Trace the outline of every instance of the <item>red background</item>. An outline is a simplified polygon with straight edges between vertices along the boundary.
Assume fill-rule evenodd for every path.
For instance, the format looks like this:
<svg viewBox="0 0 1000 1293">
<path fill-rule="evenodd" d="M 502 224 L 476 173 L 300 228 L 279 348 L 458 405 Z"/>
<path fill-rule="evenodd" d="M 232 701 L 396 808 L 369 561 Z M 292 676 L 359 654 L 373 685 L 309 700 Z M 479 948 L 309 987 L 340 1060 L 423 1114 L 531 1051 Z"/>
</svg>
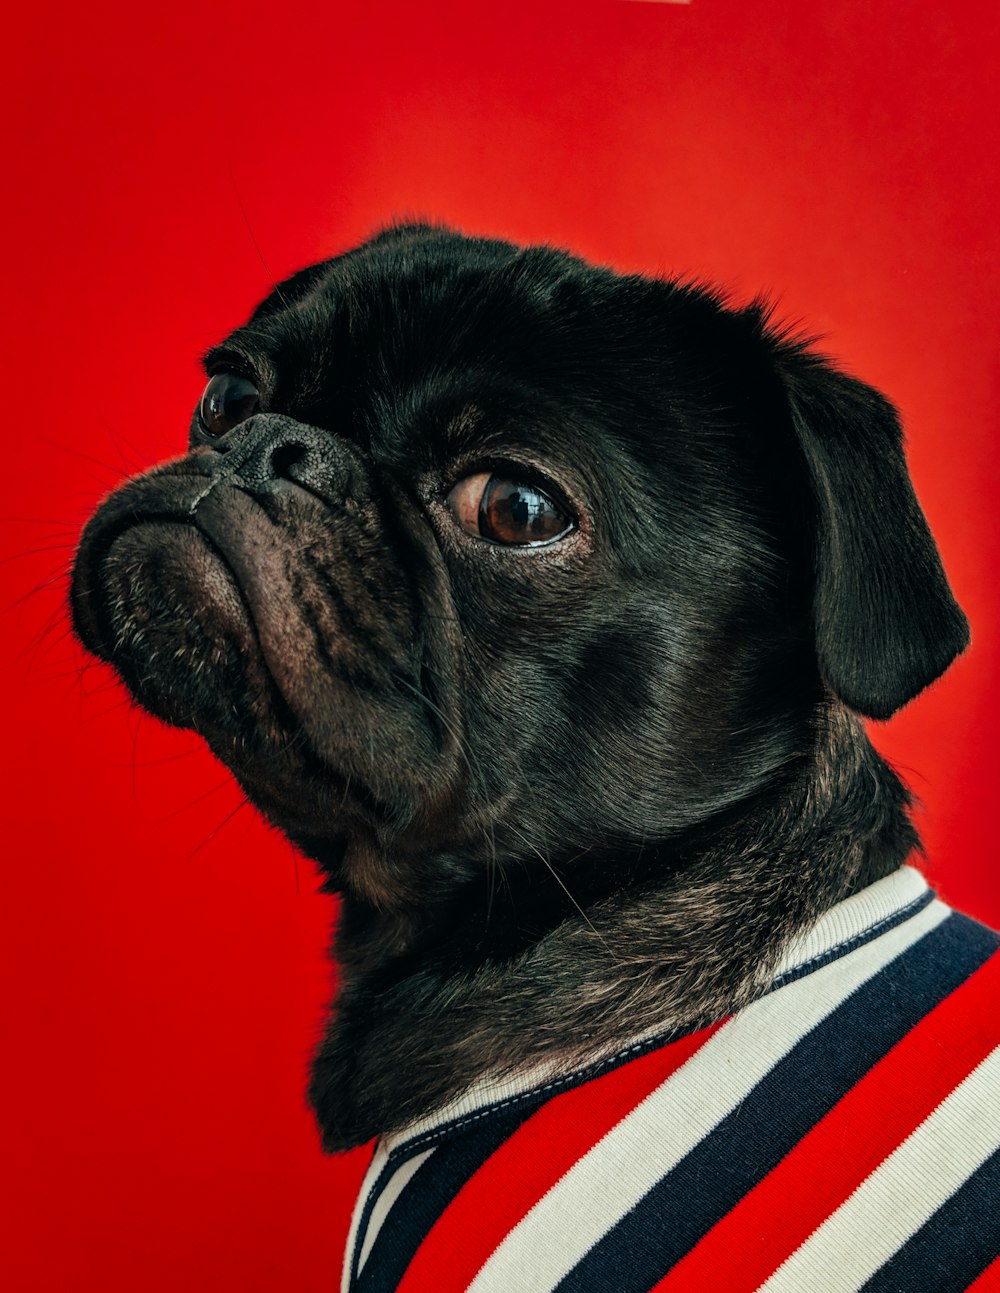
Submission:
<svg viewBox="0 0 1000 1293">
<path fill-rule="evenodd" d="M 239 321 L 276 278 L 350 243 L 390 216 L 421 213 L 519 240 L 550 240 L 623 268 L 707 275 L 744 297 L 773 288 L 785 313 L 828 335 L 828 348 L 899 403 L 909 432 L 911 469 L 975 636 L 974 648 L 944 680 L 875 736 L 920 794 L 930 876 L 947 899 L 998 925 L 1000 887 L 991 836 L 997 770 L 998 626 L 993 584 L 1000 554 L 996 453 L 998 301 L 996 4 L 695 0 L 691 3 L 352 5 L 183 0 L 168 13 L 109 3 L 24 12 L 5 37 L 3 302 L 6 489 L 3 622 L 5 849 L 0 947 L 9 958 L 4 1093 L 8 1288 L 20 1290 L 328 1290 L 335 1286 L 347 1214 L 365 1158 L 323 1159 L 303 1100 L 304 1071 L 330 980 L 323 950 L 330 911 L 308 866 L 259 823 L 197 740 L 137 715 L 102 668 L 88 667 L 65 633 L 63 572 L 76 530 L 101 493 L 123 474 L 179 449 L 201 384 L 195 356 Z"/>
</svg>

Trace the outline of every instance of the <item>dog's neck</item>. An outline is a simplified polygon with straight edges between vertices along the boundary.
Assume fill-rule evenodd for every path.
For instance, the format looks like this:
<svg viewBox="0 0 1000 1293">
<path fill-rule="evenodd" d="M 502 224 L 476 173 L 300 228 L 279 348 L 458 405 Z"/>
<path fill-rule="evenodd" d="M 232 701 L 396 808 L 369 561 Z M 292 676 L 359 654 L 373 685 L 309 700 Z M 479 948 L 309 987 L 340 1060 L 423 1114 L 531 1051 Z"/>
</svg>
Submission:
<svg viewBox="0 0 1000 1293">
<path fill-rule="evenodd" d="M 311 1096 L 328 1150 L 344 1149 L 397 1129 L 443 1105 L 478 1079 L 546 1060 L 570 1071 L 638 1034 L 704 1025 L 738 1010 L 768 983 L 787 943 L 832 905 L 896 869 L 919 842 L 908 816 L 908 792 L 871 746 L 859 721 L 834 702 L 820 714 L 813 753 L 786 780 L 726 819 L 626 858 L 593 857 L 558 876 L 526 871 L 476 919 L 442 910 L 434 928 L 418 945 L 400 919 L 345 901 L 338 935 L 341 987 L 331 1027 L 314 1064 Z M 528 934 L 518 923 L 517 914 L 543 912 Z"/>
</svg>

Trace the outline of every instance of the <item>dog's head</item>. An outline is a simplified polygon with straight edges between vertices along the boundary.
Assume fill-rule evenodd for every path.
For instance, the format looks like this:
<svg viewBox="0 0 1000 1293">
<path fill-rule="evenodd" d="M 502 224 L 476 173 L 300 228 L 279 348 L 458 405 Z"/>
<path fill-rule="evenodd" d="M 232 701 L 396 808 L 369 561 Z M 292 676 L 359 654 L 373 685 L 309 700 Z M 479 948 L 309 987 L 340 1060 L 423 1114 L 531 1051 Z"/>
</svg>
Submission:
<svg viewBox="0 0 1000 1293">
<path fill-rule="evenodd" d="M 141 705 L 169 722 L 199 731 L 264 813 L 330 873 L 331 884 L 381 905 L 397 905 L 480 873 L 486 859 L 526 862 L 680 836 L 747 800 L 805 755 L 817 706 L 831 695 L 861 714 L 884 719 L 941 673 L 968 639 L 908 478 L 895 413 L 878 394 L 771 329 L 760 306 L 735 311 L 701 288 L 610 273 L 565 254 L 414 226 L 397 228 L 283 283 L 239 330 L 206 356 L 208 384 L 193 418 L 188 452 L 125 484 L 105 501 L 85 531 L 73 576 L 72 605 L 79 637 L 115 667 Z"/>
</svg>

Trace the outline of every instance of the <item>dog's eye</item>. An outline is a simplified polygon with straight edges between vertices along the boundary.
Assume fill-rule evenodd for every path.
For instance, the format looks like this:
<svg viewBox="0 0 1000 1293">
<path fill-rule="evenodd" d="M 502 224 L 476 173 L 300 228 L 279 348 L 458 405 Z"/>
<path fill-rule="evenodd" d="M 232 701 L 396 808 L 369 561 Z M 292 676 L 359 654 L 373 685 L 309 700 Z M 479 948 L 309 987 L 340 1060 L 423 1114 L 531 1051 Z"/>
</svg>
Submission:
<svg viewBox="0 0 1000 1293">
<path fill-rule="evenodd" d="M 211 377 L 202 396 L 199 408 L 199 420 L 202 428 L 207 435 L 214 438 L 220 437 L 258 410 L 260 402 L 259 390 L 248 378 L 237 374 L 224 372 Z"/>
<path fill-rule="evenodd" d="M 463 479 L 453 487 L 448 496 L 448 505 L 461 528 L 471 535 L 502 544 L 527 546 L 548 543 L 566 534 L 572 527 L 572 523 L 551 498 L 536 486 L 486 473 L 480 473 Z"/>
</svg>

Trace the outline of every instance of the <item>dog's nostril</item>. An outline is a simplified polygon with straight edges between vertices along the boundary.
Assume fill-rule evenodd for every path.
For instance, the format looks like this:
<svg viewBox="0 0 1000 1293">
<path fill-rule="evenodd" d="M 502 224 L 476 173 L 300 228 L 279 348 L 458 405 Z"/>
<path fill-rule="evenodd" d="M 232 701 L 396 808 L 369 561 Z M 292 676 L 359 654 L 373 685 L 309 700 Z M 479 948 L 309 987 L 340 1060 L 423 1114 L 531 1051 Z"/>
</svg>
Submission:
<svg viewBox="0 0 1000 1293">
<path fill-rule="evenodd" d="M 291 479 L 291 468 L 304 458 L 307 451 L 306 446 L 295 442 L 286 442 L 275 447 L 271 455 L 271 467 L 274 478 L 278 479 L 282 478 Z"/>
</svg>

